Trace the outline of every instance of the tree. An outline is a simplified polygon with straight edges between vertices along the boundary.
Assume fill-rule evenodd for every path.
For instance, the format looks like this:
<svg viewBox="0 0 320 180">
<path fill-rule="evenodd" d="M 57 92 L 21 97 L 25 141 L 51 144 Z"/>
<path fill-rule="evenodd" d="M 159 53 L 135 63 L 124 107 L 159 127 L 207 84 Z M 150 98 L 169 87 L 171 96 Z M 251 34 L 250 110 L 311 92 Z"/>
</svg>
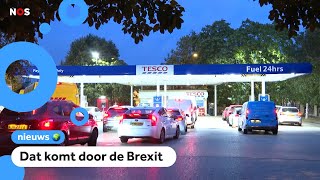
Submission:
<svg viewBox="0 0 320 180">
<path fill-rule="evenodd" d="M 290 37 L 298 35 L 299 30 L 299 26 L 303 26 L 313 32 L 315 29 L 320 27 L 320 5 L 318 0 L 297 0 L 293 1 L 283 0 L 259 0 L 260 6 L 272 5 L 272 9 L 269 14 L 269 19 L 275 22 L 276 24 L 275 28 L 281 31 L 288 28 L 288 33 Z"/>
<path fill-rule="evenodd" d="M 119 51 L 114 43 L 103 38 L 90 34 L 86 36 L 78 39 L 72 42 L 71 47 L 67 55 L 66 60 L 61 65 L 71 65 L 94 66 L 100 66 L 127 65 L 123 60 L 119 60 Z M 130 88 L 127 86 L 116 84 L 86 84 L 84 88 L 84 92 L 87 96 L 87 100 L 90 105 L 94 105 L 98 97 L 102 95 L 106 95 L 108 97 L 112 104 L 116 102 L 125 104 L 129 103 L 127 99 L 130 99 Z M 99 57 L 93 57 L 92 51 L 99 53 Z"/>
<path fill-rule="evenodd" d="M 89 13 L 87 18 L 84 23 L 99 29 L 101 25 L 105 24 L 112 20 L 117 23 L 123 26 L 122 31 L 125 33 L 129 33 L 136 43 L 142 41 L 144 36 L 148 36 L 152 31 L 155 32 L 159 31 L 163 33 L 167 32 L 172 33 L 176 29 L 180 29 L 183 22 L 182 15 L 183 17 L 184 8 L 174 0 L 150 0 L 146 1 L 132 0 L 121 0 L 117 1 L 113 0 L 106 0 L 102 1 L 94 0 L 85 0 L 85 1 L 89 7 Z M 9 37 L 15 34 L 15 41 L 24 41 L 35 42 L 37 33 L 41 39 L 43 35 L 40 33 L 39 28 L 40 24 L 45 23 L 49 23 L 55 20 L 61 20 L 58 11 L 59 6 L 62 0 L 52 0 L 35 2 L 34 0 L 18 0 L 14 1 L 4 0 L 0 0 L 0 31 L 4 32 Z M 8 10 L 13 7 L 26 7 L 30 8 L 30 15 L 21 17 L 11 16 L 10 15 Z"/>
<path fill-rule="evenodd" d="M 223 20 L 217 21 L 210 25 L 206 26 L 198 33 L 193 32 L 188 35 L 183 37 L 178 41 L 176 49 L 171 51 L 171 52 L 165 60 L 167 64 L 184 64 L 188 63 L 199 64 L 233 64 L 256 63 L 271 63 L 290 62 L 290 53 L 294 52 L 293 48 L 296 48 L 294 39 L 289 39 L 285 32 L 277 32 L 272 24 L 263 24 L 246 19 L 239 28 L 235 29 L 231 28 L 229 23 Z M 248 100 L 251 88 L 249 83 L 231 83 L 227 84 L 219 85 L 218 91 L 219 95 L 218 100 L 220 104 L 238 104 Z M 214 86 L 208 86 L 209 96 L 209 101 L 213 101 Z M 279 86 L 278 89 L 289 88 L 286 84 L 280 83 L 270 83 L 271 86 Z M 261 89 L 260 84 L 256 83 L 255 90 L 257 96 Z M 196 59 L 192 57 L 192 53 L 195 49 L 199 55 Z M 272 95 L 279 92 L 272 89 L 268 93 Z M 269 88 L 269 82 L 267 86 Z"/>
</svg>

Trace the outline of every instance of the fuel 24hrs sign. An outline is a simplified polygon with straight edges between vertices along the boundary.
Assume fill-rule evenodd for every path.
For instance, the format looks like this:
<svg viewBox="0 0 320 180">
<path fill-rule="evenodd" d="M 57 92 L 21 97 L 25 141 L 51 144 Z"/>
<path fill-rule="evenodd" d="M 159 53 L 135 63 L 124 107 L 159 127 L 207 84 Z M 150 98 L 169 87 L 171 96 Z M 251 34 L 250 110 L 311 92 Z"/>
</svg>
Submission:
<svg viewBox="0 0 320 180">
<path fill-rule="evenodd" d="M 271 65 L 262 65 L 260 66 L 246 66 L 246 72 L 249 73 L 280 73 L 284 72 L 284 67 L 282 67 Z"/>
</svg>

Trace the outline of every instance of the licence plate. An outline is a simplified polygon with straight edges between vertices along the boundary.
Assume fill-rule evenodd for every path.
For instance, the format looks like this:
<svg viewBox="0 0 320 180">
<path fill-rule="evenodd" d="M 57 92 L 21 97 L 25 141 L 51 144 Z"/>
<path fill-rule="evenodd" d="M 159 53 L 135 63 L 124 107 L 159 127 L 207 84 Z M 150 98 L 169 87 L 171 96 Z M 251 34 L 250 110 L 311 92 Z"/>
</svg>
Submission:
<svg viewBox="0 0 320 180">
<path fill-rule="evenodd" d="M 18 124 L 9 124 L 8 126 L 8 130 L 27 130 L 28 129 L 28 125 L 22 124 L 16 125 Z"/>
<path fill-rule="evenodd" d="M 261 121 L 259 120 L 251 120 L 251 123 L 261 123 Z"/>
<path fill-rule="evenodd" d="M 142 126 L 144 124 L 141 122 L 131 122 L 130 124 L 133 126 Z"/>
</svg>

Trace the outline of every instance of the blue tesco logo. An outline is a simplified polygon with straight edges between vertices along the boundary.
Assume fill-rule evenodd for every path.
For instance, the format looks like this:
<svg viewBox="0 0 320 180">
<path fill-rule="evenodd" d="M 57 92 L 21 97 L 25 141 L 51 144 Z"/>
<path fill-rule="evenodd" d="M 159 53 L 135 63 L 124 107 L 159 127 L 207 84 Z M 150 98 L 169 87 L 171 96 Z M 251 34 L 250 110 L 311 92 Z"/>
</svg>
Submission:
<svg viewBox="0 0 320 180">
<path fill-rule="evenodd" d="M 65 136 L 63 132 L 58 130 L 16 130 L 18 131 L 14 131 L 11 136 L 12 141 L 16 144 L 60 144 L 64 142 L 65 138 Z"/>
</svg>

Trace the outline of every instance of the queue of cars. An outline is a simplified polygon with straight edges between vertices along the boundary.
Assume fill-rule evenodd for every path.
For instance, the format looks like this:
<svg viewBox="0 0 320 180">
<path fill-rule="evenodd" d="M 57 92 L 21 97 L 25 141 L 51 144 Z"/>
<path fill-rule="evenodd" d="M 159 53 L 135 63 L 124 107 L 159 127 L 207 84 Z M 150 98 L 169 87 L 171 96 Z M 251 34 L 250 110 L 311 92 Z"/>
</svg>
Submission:
<svg viewBox="0 0 320 180">
<path fill-rule="evenodd" d="M 226 107 L 222 114 L 222 119 L 226 121 L 230 126 L 234 127 L 238 127 L 238 131 L 243 131 L 244 135 L 254 130 L 265 130 L 265 132 L 271 131 L 274 135 L 278 134 L 278 125 L 287 124 L 297 125 L 302 126 L 302 116 L 298 108 L 294 107 L 288 107 L 275 105 L 275 103 L 271 101 L 249 101 L 241 105 L 233 105 Z"/>
</svg>

